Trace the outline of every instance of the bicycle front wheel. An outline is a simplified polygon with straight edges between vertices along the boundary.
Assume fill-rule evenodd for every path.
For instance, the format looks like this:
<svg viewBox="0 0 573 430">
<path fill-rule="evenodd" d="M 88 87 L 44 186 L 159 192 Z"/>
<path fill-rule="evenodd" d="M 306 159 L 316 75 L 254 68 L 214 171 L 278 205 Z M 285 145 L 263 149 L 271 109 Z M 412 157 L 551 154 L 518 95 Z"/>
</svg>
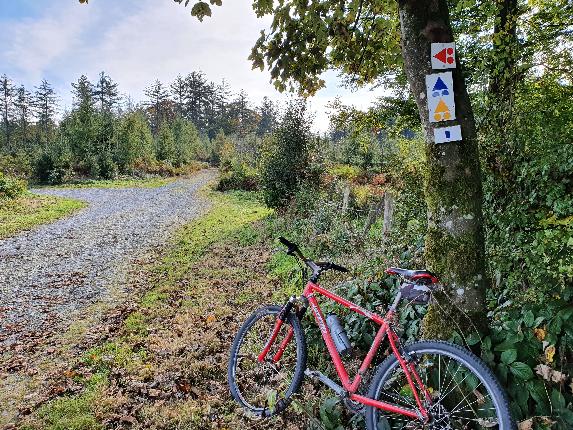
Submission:
<svg viewBox="0 0 573 430">
<path fill-rule="evenodd" d="M 367 429 L 372 430 L 392 430 L 396 429 L 417 430 L 479 430 L 513 430 L 517 427 L 511 417 L 507 397 L 492 372 L 483 361 L 466 349 L 452 343 L 437 341 L 425 341 L 412 344 L 404 348 L 429 395 L 420 392 L 420 397 L 431 418 L 427 423 L 401 415 L 387 412 L 373 407 L 367 407 L 366 414 Z M 370 386 L 369 393 L 370 398 L 418 411 L 414 395 L 403 370 L 395 356 L 390 356 L 380 366 Z"/>
<path fill-rule="evenodd" d="M 267 417 L 281 412 L 288 406 L 293 396 L 299 389 L 304 376 L 307 354 L 305 338 L 298 318 L 294 313 L 289 313 L 264 361 L 259 363 L 258 358 L 272 334 L 281 306 L 266 306 L 255 311 L 246 321 L 237 334 L 231 350 L 230 359 L 228 367 L 228 382 L 232 396 L 242 407 L 256 416 Z M 292 336 L 287 345 L 283 343 L 292 329 Z M 278 352 L 281 358 L 276 360 Z"/>
</svg>

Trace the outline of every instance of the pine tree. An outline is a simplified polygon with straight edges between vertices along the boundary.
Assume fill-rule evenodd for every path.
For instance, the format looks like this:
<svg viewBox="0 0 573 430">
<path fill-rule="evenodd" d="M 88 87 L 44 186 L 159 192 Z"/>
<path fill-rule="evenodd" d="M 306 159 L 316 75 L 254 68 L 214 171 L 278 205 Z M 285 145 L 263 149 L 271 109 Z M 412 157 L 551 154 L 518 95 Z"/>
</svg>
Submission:
<svg viewBox="0 0 573 430">
<path fill-rule="evenodd" d="M 202 72 L 192 72 L 185 78 L 186 88 L 186 118 L 193 122 L 200 131 L 205 131 L 206 127 L 204 114 L 205 112 L 205 106 L 208 102 L 208 83 Z"/>
<path fill-rule="evenodd" d="M 55 92 L 51 85 L 45 80 L 43 80 L 39 87 L 36 88 L 33 99 L 34 112 L 37 120 L 38 132 L 38 141 L 46 146 L 51 140 L 55 123 L 54 118 L 58 110 L 57 99 Z"/>
<path fill-rule="evenodd" d="M 18 138 L 21 146 L 27 146 L 29 139 L 29 132 L 33 105 L 32 95 L 23 85 L 17 88 L 14 104 Z"/>
<path fill-rule="evenodd" d="M 114 82 L 111 78 L 102 71 L 94 88 L 94 97 L 96 98 L 99 109 L 99 113 L 96 116 L 96 139 L 99 149 L 103 153 L 107 154 L 110 160 L 113 155 L 113 139 L 115 131 L 115 113 L 120 99 L 118 89 L 118 84 Z"/>
<path fill-rule="evenodd" d="M 225 133 L 231 133 L 231 129 L 228 112 L 229 100 L 231 96 L 231 92 L 229 86 L 225 80 L 222 80 L 221 84 L 215 86 L 212 97 L 212 102 L 214 113 L 214 117 L 210 125 L 209 136 L 211 139 L 221 130 Z"/>
<path fill-rule="evenodd" d="M 118 134 L 117 138 L 118 146 L 116 157 L 121 171 L 125 173 L 131 173 L 132 169 L 139 163 L 146 164 L 153 160 L 153 140 L 148 122 L 143 112 L 138 110 L 126 114 L 121 120 L 118 129 Z"/>
<path fill-rule="evenodd" d="M 184 78 L 180 75 L 178 75 L 175 80 L 170 86 L 171 92 L 175 105 L 175 110 L 176 116 L 180 117 L 184 117 L 186 112 L 185 102 L 186 100 L 186 82 Z"/>
<path fill-rule="evenodd" d="M 243 90 L 241 90 L 229 107 L 229 113 L 231 124 L 233 128 L 232 131 L 242 136 L 244 136 L 251 132 L 255 129 L 256 121 L 256 113 L 249 108 L 248 94 Z"/>
<path fill-rule="evenodd" d="M 180 166 L 191 162 L 199 151 L 200 141 L 198 132 L 195 126 L 189 121 L 182 118 L 177 118 L 172 125 L 172 130 L 174 138 L 175 150 L 175 165 Z"/>
<path fill-rule="evenodd" d="M 173 133 L 167 123 L 163 122 L 160 127 L 157 137 L 156 143 L 157 153 L 157 159 L 163 161 L 173 162 L 176 156 L 175 141 Z"/>
<path fill-rule="evenodd" d="M 307 174 L 309 159 L 309 147 L 311 136 L 311 120 L 308 115 L 306 102 L 302 99 L 290 101 L 273 136 L 273 141 L 265 150 L 262 164 L 261 175 L 264 199 L 268 206 L 276 208 L 285 206 L 296 192 L 299 186 L 304 180 Z"/>
<path fill-rule="evenodd" d="M 82 75 L 76 83 L 72 83 L 72 93 L 74 97 L 74 110 L 72 111 L 70 120 L 65 129 L 70 142 L 72 151 L 79 159 L 85 159 L 88 165 L 91 174 L 97 171 L 97 161 L 94 160 L 99 154 L 99 148 L 95 145 L 96 139 L 96 108 L 95 89 L 93 85 L 85 75 Z"/>
<path fill-rule="evenodd" d="M 145 95 L 149 98 L 145 105 L 149 106 L 151 127 L 154 134 L 157 134 L 162 123 L 166 115 L 164 103 L 169 100 L 168 92 L 160 81 L 156 80 L 153 84 L 145 89 Z"/>
<path fill-rule="evenodd" d="M 12 151 L 12 131 L 14 119 L 14 107 L 15 89 L 13 83 L 5 74 L 0 77 L 0 110 L 2 118 L 2 128 L 4 145 L 7 151 Z"/>
<path fill-rule="evenodd" d="M 102 71 L 99 76 L 98 82 L 96 83 L 93 94 L 98 101 L 100 112 L 111 113 L 116 105 L 118 104 L 119 100 L 118 84 L 114 82 L 111 78 Z"/>
<path fill-rule="evenodd" d="M 95 89 L 93 85 L 85 75 L 83 75 L 79 78 L 77 83 L 73 83 L 71 84 L 73 88 L 72 93 L 74 96 L 74 107 L 80 111 L 92 113 L 94 111 L 95 101 L 94 97 L 95 95 Z"/>
<path fill-rule="evenodd" d="M 260 137 L 271 132 L 275 127 L 277 119 L 277 110 L 273 102 L 269 98 L 265 96 L 259 108 L 260 117 L 257 128 L 257 135 Z"/>
</svg>

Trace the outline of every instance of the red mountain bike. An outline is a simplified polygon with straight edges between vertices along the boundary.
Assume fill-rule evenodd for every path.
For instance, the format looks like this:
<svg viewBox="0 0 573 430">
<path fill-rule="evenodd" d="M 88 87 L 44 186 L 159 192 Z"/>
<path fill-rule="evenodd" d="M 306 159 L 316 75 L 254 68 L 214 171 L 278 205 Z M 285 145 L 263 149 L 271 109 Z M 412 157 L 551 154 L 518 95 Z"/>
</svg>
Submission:
<svg viewBox="0 0 573 430">
<path fill-rule="evenodd" d="M 347 405 L 362 406 L 368 430 L 393 429 L 489 429 L 514 430 L 516 426 L 511 416 L 506 396 L 490 369 L 473 353 L 455 344 L 439 341 L 421 341 L 403 347 L 392 326 L 398 306 L 402 299 L 423 304 L 429 303 L 432 291 L 438 287 L 438 279 L 430 271 L 390 268 L 385 272 L 402 278 L 399 291 L 384 317 L 369 311 L 321 287 L 318 282 L 322 273 L 328 270 L 348 272 L 344 267 L 328 262 L 315 262 L 303 256 L 297 245 L 282 237 L 278 239 L 288 248 L 287 254 L 298 257 L 313 272 L 300 298 L 294 296 L 283 306 L 266 306 L 255 311 L 242 326 L 235 338 L 228 367 L 228 380 L 232 396 L 244 408 L 259 417 L 268 417 L 285 410 L 300 387 L 305 374 L 324 383 L 343 399 Z M 370 348 L 355 377 L 351 380 L 341 358 L 351 348 L 343 328 L 335 315 L 329 315 L 325 318 L 317 300 L 319 294 L 371 320 L 380 326 Z M 301 321 L 309 305 L 313 313 L 342 385 L 335 382 L 319 371 L 312 371 L 306 368 L 307 348 Z M 388 339 L 392 354 L 380 364 L 370 384 L 367 397 L 357 393 L 363 379 L 384 338 Z"/>
</svg>

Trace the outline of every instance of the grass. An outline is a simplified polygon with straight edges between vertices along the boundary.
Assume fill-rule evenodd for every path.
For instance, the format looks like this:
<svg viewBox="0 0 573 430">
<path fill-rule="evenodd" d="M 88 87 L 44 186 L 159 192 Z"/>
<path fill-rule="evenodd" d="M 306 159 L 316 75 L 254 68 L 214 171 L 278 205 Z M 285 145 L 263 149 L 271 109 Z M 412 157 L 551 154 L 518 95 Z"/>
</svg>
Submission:
<svg viewBox="0 0 573 430">
<path fill-rule="evenodd" d="M 27 194 L 16 199 L 7 201 L 0 201 L 0 239 L 11 236 L 25 230 L 29 230 L 39 225 L 51 222 L 69 215 L 78 210 L 86 206 L 86 204 L 78 200 L 51 196 L 43 196 L 31 194 Z"/>
<path fill-rule="evenodd" d="M 293 406 L 282 414 L 267 420 L 254 420 L 243 412 L 230 397 L 226 377 L 229 348 L 240 326 L 252 311 L 263 304 L 280 303 L 293 286 L 283 286 L 278 280 L 294 273 L 292 260 L 282 254 L 273 258 L 269 248 L 271 240 L 268 219 L 270 212 L 252 193 L 225 193 L 209 192 L 208 196 L 212 203 L 210 211 L 179 230 L 170 244 L 157 259 L 138 268 L 137 275 L 127 284 L 138 283 L 140 293 L 109 335 L 89 345 L 88 349 L 74 358 L 69 358 L 66 367 L 72 370 L 74 381 L 83 387 L 77 392 L 64 394 L 46 402 L 20 421 L 20 428 L 50 430 L 98 430 L 104 428 L 130 428 L 133 423 L 132 428 L 167 429 L 187 428 L 197 430 L 244 428 L 259 430 L 274 428 L 293 430 L 301 428 L 324 429 L 315 417 L 321 415 L 320 402 L 322 398 L 311 383 L 306 383 Z M 319 352 L 312 349 L 316 357 L 324 357 L 324 351 Z"/>
<path fill-rule="evenodd" d="M 80 393 L 58 397 L 45 404 L 26 420 L 26 428 L 54 430 L 92 430 L 110 426 L 114 418 L 131 410 L 143 428 L 213 428 L 209 418 L 212 407 L 221 409 L 224 421 L 234 419 L 227 410 L 234 406 L 228 397 L 224 370 L 228 345 L 244 316 L 256 300 L 261 298 L 260 288 L 268 289 L 267 281 L 252 270 L 264 270 L 264 257 L 247 250 L 260 240 L 261 233 L 252 225 L 272 213 L 250 193 L 208 193 L 212 206 L 208 213 L 180 229 L 161 258 L 148 267 L 147 291 L 138 301 L 138 306 L 124 318 L 121 327 L 115 336 L 85 352 L 72 367 L 88 377 L 79 382 L 84 386 Z M 176 400 L 165 402 L 151 396 L 150 392 L 172 393 L 174 379 L 179 390 Z M 196 396 L 199 391 L 211 391 L 218 390 L 214 399 Z M 238 288 L 254 280 L 258 283 L 256 288 Z M 145 389 L 150 381 L 163 381 Z M 124 386 L 131 387 L 127 392 L 117 390 Z"/>
<path fill-rule="evenodd" d="M 101 410 L 105 410 L 105 402 L 101 403 L 101 398 L 107 384 L 106 374 L 100 373 L 92 376 L 86 385 L 85 389 L 80 395 L 72 396 L 65 396 L 56 399 L 49 404 L 40 408 L 37 413 L 48 429 L 55 430 L 101 430 L 105 426 L 97 421 L 97 413 Z"/>
<path fill-rule="evenodd" d="M 177 179 L 173 177 L 163 178 L 165 177 L 149 177 L 151 178 L 139 179 L 133 178 L 109 180 L 86 180 L 65 184 L 53 186 L 49 186 L 49 188 L 68 189 L 95 188 L 115 189 L 124 188 L 157 188 L 169 184 Z"/>
</svg>

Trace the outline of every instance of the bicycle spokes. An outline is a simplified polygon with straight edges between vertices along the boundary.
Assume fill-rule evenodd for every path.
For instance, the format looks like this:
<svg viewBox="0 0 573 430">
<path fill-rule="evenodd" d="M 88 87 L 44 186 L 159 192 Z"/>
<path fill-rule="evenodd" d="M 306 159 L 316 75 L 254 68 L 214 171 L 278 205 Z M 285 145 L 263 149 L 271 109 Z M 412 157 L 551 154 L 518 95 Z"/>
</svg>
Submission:
<svg viewBox="0 0 573 430">
<path fill-rule="evenodd" d="M 378 421 L 378 429 L 406 429 L 410 430 L 421 429 L 467 430 L 472 429 L 499 429 L 495 408 L 488 392 L 472 370 L 463 363 L 452 358 L 438 354 L 427 353 L 414 358 L 414 365 L 421 381 L 429 394 L 425 399 L 424 404 L 430 416 L 430 420 L 426 423 L 395 414 L 380 414 Z M 391 402 L 406 408 L 417 409 L 414 393 L 406 378 L 404 371 L 400 366 L 396 365 L 389 373 L 380 391 L 378 400 Z"/>
</svg>

